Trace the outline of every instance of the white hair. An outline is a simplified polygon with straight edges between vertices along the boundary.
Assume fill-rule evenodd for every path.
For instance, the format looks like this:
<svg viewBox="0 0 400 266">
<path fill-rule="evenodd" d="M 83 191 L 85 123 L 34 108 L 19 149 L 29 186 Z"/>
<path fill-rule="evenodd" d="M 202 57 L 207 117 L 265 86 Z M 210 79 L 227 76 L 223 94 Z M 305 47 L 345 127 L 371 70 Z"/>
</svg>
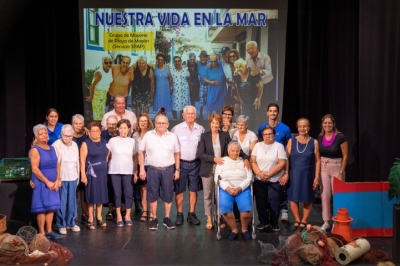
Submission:
<svg viewBox="0 0 400 266">
<path fill-rule="evenodd" d="M 79 114 L 74 114 L 76 115 L 72 116 L 72 122 L 73 124 L 75 120 L 78 119 L 82 120 L 82 123 L 84 123 L 84 117 L 83 116 Z"/>
<path fill-rule="evenodd" d="M 64 124 L 66 125 L 63 125 L 61 129 L 61 133 L 63 133 L 67 131 L 72 132 L 73 134 L 74 130 L 73 128 L 72 125 L 68 124 Z"/>
<path fill-rule="evenodd" d="M 257 47 L 258 47 L 258 46 L 257 42 L 253 41 L 249 41 L 246 45 L 246 47 L 251 44 L 252 44 Z"/>
<path fill-rule="evenodd" d="M 189 108 L 193 108 L 195 113 L 197 112 L 195 111 L 197 111 L 195 107 L 191 105 L 188 105 L 183 108 L 183 113 L 186 113 L 186 109 Z"/>
<path fill-rule="evenodd" d="M 112 58 L 111 55 L 107 54 L 102 57 L 102 62 L 106 61 L 104 60 L 106 59 L 110 59 L 112 62 Z"/>
<path fill-rule="evenodd" d="M 38 137 L 38 133 L 40 129 L 46 129 L 47 132 L 47 127 L 43 124 L 37 124 L 39 125 L 35 125 L 33 128 L 33 132 L 36 138 L 37 135 Z"/>
<path fill-rule="evenodd" d="M 246 124 L 247 125 L 249 120 L 249 116 L 245 115 L 241 115 L 236 119 L 236 123 L 242 123 L 242 122 Z"/>
<path fill-rule="evenodd" d="M 233 141 L 230 141 L 227 147 L 228 151 L 232 146 L 236 146 L 235 145 L 239 147 L 239 150 L 241 148 L 239 143 L 237 141 L 231 140 Z"/>
<path fill-rule="evenodd" d="M 234 66 L 241 65 L 247 66 L 247 64 L 245 60 L 241 58 L 239 59 L 234 62 Z"/>
<path fill-rule="evenodd" d="M 142 55 L 143 56 L 139 56 L 137 60 L 137 61 L 142 60 L 146 62 L 147 64 L 147 57 Z"/>
</svg>

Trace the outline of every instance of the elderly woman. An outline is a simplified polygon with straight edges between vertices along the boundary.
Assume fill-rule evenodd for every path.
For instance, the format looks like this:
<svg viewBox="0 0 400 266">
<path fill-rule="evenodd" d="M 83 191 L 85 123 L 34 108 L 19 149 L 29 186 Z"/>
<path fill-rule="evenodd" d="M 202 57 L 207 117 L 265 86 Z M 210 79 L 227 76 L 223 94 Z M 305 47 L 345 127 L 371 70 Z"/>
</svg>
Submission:
<svg viewBox="0 0 400 266">
<path fill-rule="evenodd" d="M 107 180 L 107 172 L 108 150 L 106 146 L 107 142 L 100 137 L 101 129 L 101 122 L 93 121 L 88 124 L 89 138 L 85 140 L 82 144 L 80 151 L 81 175 L 81 181 L 86 185 L 85 192 L 85 200 L 88 205 L 88 223 L 87 225 L 88 229 L 95 229 L 93 213 L 94 209 L 94 205 L 96 205 L 97 225 L 104 227 L 108 224 L 102 219 L 102 209 L 103 203 L 108 203 Z"/>
<path fill-rule="evenodd" d="M 159 53 L 156 56 L 157 63 L 154 68 L 155 88 L 154 106 L 152 107 L 156 110 L 160 110 L 163 106 L 166 112 L 171 112 L 171 105 L 172 83 L 172 78 L 169 67 L 166 64 L 165 54 Z M 136 114 L 139 115 L 139 113 Z"/>
<path fill-rule="evenodd" d="M 78 147 L 78 151 L 79 151 L 83 141 L 89 137 L 86 133 L 84 126 L 84 118 L 83 116 L 79 114 L 75 114 L 72 118 L 72 126 L 74 131 L 72 140 L 76 143 Z M 87 214 L 88 216 L 87 206 L 84 200 L 84 196 L 85 186 L 80 180 L 78 185 L 77 190 L 79 194 L 80 201 L 82 213 L 82 217 L 81 218 L 83 222 L 87 222 Z"/>
<path fill-rule="evenodd" d="M 250 69 L 247 65 L 245 60 L 239 59 L 234 63 L 235 69 L 235 75 L 233 76 L 234 86 L 237 91 L 238 95 L 238 99 L 240 104 L 241 114 L 247 115 L 251 117 L 256 117 L 257 113 L 256 110 L 260 109 L 261 105 L 261 99 L 263 92 L 263 86 L 260 75 L 250 75 Z"/>
<path fill-rule="evenodd" d="M 222 124 L 220 130 L 227 132 L 230 132 L 234 127 L 232 123 L 232 121 L 234 114 L 234 110 L 232 106 L 231 105 L 227 105 L 223 107 L 221 111 L 222 119 Z"/>
<path fill-rule="evenodd" d="M 228 145 L 228 156 L 223 157 L 224 163 L 216 166 L 214 180 L 217 183 L 219 177 L 221 177 L 219 189 L 219 205 L 220 211 L 232 231 L 229 236 L 229 240 L 235 240 L 238 236 L 238 230 L 233 212 L 233 205 L 235 201 L 240 212 L 241 228 L 243 234 L 243 238 L 247 240 L 251 238 L 248 228 L 249 220 L 251 216 L 252 204 L 252 197 L 249 186 L 251 185 L 252 174 L 251 170 L 245 168 L 243 159 L 239 157 L 240 151 L 240 146 L 236 141 L 231 141 Z"/>
<path fill-rule="evenodd" d="M 49 138 L 48 143 L 50 145 L 52 145 L 56 140 L 60 138 L 61 130 L 61 129 L 63 125 L 64 124 L 58 123 L 59 116 L 59 112 L 55 109 L 53 108 L 49 108 L 46 114 L 46 120 L 44 123 L 45 127 L 46 126 Z"/>
<path fill-rule="evenodd" d="M 154 91 L 154 74 L 152 69 L 147 63 L 147 58 L 144 56 L 139 56 L 137 62 L 133 65 L 134 73 L 134 79 L 132 83 L 132 94 L 131 92 L 133 102 L 136 107 L 136 114 L 144 113 L 148 113 L 149 107 L 153 105 Z"/>
<path fill-rule="evenodd" d="M 211 53 L 210 58 L 210 65 L 207 69 L 206 75 L 204 77 L 204 83 L 208 84 L 207 105 L 207 113 L 210 118 L 211 113 L 220 110 L 224 106 L 225 102 L 226 92 L 227 94 L 226 85 L 226 78 L 222 67 L 222 63 L 218 61 L 217 55 Z"/>
<path fill-rule="evenodd" d="M 263 141 L 256 144 L 253 149 L 251 155 L 252 168 L 256 175 L 256 179 L 253 184 L 254 192 L 256 201 L 256 205 L 260 223 L 256 227 L 257 229 L 261 230 L 271 225 L 272 231 L 280 231 L 279 224 L 280 205 L 283 191 L 283 186 L 287 183 L 288 177 L 284 170 L 287 159 L 284 147 L 281 143 L 276 142 L 274 139 L 276 133 L 274 128 L 267 126 L 262 131 Z"/>
<path fill-rule="evenodd" d="M 102 120 L 105 111 L 107 96 L 108 90 L 109 92 L 110 85 L 113 81 L 111 66 L 112 68 L 112 58 L 108 53 L 101 58 L 102 62 L 102 67 L 95 71 L 94 76 L 92 82 L 89 87 L 90 94 L 85 101 L 91 102 L 92 104 L 93 120 Z"/>
<path fill-rule="evenodd" d="M 130 121 L 126 119 L 121 119 L 117 125 L 119 136 L 110 139 L 107 145 L 109 152 L 108 156 L 110 159 L 108 172 L 111 176 L 112 185 L 114 190 L 116 213 L 116 225 L 119 227 L 124 226 L 124 222 L 122 220 L 121 207 L 122 190 L 125 200 L 125 225 L 132 226 L 133 224 L 131 220 L 131 210 L 133 203 L 133 183 L 136 183 L 138 178 L 137 169 L 137 153 L 135 139 L 128 137 L 131 127 Z"/>
<path fill-rule="evenodd" d="M 336 177 L 344 182 L 344 174 L 348 159 L 348 143 L 344 134 L 339 132 L 335 124 L 335 118 L 330 114 L 328 114 L 323 117 L 321 126 L 322 130 L 320 135 L 318 136 L 319 150 L 321 158 L 321 177 L 322 185 L 321 187 L 322 191 L 321 195 L 322 209 L 322 216 L 325 223 L 320 227 L 325 230 L 325 231 L 331 227 L 329 223 L 331 216 L 331 205 L 330 203 L 332 194 L 333 178 Z"/>
<path fill-rule="evenodd" d="M 52 222 L 54 214 L 54 211 L 60 208 L 60 198 L 58 190 L 61 185 L 61 181 L 58 174 L 58 162 L 56 153 L 54 147 L 48 145 L 49 137 L 46 126 L 42 124 L 38 124 L 32 129 L 35 137 L 34 145 L 29 152 L 29 156 L 32 172 L 32 181 L 34 185 L 32 196 L 31 212 L 37 214 L 38 231 L 39 234 L 44 235 L 49 239 L 60 239 L 62 236 L 52 231 Z"/>
<path fill-rule="evenodd" d="M 196 60 L 196 55 L 193 53 L 189 53 L 189 60 L 187 65 L 190 76 L 191 89 L 190 94 L 190 101 L 192 106 L 195 106 L 195 102 L 199 101 L 199 96 L 200 82 L 199 77 L 198 68 Z"/>
<path fill-rule="evenodd" d="M 319 181 L 320 167 L 321 167 L 318 141 L 312 138 L 308 134 L 310 127 L 309 119 L 303 118 L 298 119 L 296 124 L 299 135 L 288 140 L 286 151 L 287 155 L 290 159 L 286 165 L 286 172 L 290 169 L 289 177 L 290 179 L 290 185 L 288 189 L 288 198 L 290 202 L 290 207 L 294 216 L 295 222 L 290 228 L 293 232 L 298 229 L 303 230 L 308 222 L 308 218 L 312 210 L 312 206 L 314 201 L 314 190 L 318 187 Z M 304 202 L 302 219 L 300 216 L 299 206 L 299 202 Z"/>
<path fill-rule="evenodd" d="M 243 152 L 250 156 L 254 147 L 258 141 L 257 135 L 252 131 L 247 128 L 248 127 L 249 117 L 245 115 L 240 115 L 236 120 L 236 129 L 233 129 L 229 132 L 232 139 L 238 142 Z"/>
<path fill-rule="evenodd" d="M 51 145 L 55 148 L 58 159 L 58 163 L 59 167 L 58 172 L 58 177 L 61 181 L 61 186 L 59 190 L 61 208 L 56 211 L 56 224 L 59 229 L 59 234 L 66 234 L 68 228 L 74 232 L 80 232 L 80 227 L 76 225 L 75 220 L 77 215 L 76 200 L 76 191 L 79 180 L 79 152 L 77 144 L 72 141 L 74 130 L 70 124 L 67 124 L 62 127 L 61 135 L 61 139 L 56 141 Z"/>
<path fill-rule="evenodd" d="M 150 131 L 154 128 L 153 124 L 149 115 L 145 113 L 143 113 L 137 116 L 136 131 L 132 137 L 136 140 L 137 146 L 138 148 L 139 146 L 142 141 L 145 134 Z M 139 178 L 137 182 L 138 187 L 139 185 L 140 192 L 140 196 L 142 200 L 143 212 L 142 216 L 140 218 L 142 222 L 148 220 L 148 216 L 149 212 L 148 210 L 147 195 L 147 179 L 143 180 Z M 147 159 L 147 154 L 145 157 L 144 163 L 146 173 L 148 168 Z M 140 169 L 140 165 L 139 167 L 135 169 Z"/>
<path fill-rule="evenodd" d="M 181 56 L 176 56 L 173 58 L 174 62 L 174 66 L 171 70 L 172 79 L 173 83 L 172 102 L 172 113 L 174 120 L 178 119 L 177 112 L 181 112 L 185 106 L 190 104 L 190 91 L 192 90 L 190 80 L 190 76 L 188 68 L 182 66 Z"/>
</svg>

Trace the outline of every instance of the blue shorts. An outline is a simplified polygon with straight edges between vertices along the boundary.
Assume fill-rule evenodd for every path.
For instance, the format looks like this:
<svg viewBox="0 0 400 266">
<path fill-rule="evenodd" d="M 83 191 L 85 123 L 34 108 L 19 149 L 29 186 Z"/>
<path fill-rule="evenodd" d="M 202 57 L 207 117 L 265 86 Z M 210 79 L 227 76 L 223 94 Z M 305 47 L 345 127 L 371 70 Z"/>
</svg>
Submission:
<svg viewBox="0 0 400 266">
<path fill-rule="evenodd" d="M 201 162 L 199 159 L 191 162 L 183 161 L 185 160 L 180 160 L 180 177 L 178 180 L 174 181 L 174 189 L 175 193 L 182 193 L 186 191 L 186 183 L 190 192 L 197 192 L 203 190 L 201 177 L 199 176 L 199 172 L 201 164 Z"/>
<path fill-rule="evenodd" d="M 171 203 L 173 198 L 173 191 L 174 187 L 173 181 L 173 177 L 175 170 L 174 165 L 171 166 L 163 170 L 159 170 L 155 169 L 151 166 L 149 166 L 146 176 L 147 182 L 147 201 L 150 203 L 157 201 L 159 197 L 166 203 Z M 161 197 L 160 194 L 160 187 L 161 189 Z"/>
<path fill-rule="evenodd" d="M 252 198 L 250 188 L 248 187 L 238 195 L 237 196 L 233 196 L 224 190 L 220 188 L 219 189 L 219 201 L 220 213 L 223 214 L 232 213 L 233 211 L 233 206 L 234 202 L 236 202 L 239 210 L 240 212 L 244 212 L 251 211 L 252 209 Z"/>
</svg>

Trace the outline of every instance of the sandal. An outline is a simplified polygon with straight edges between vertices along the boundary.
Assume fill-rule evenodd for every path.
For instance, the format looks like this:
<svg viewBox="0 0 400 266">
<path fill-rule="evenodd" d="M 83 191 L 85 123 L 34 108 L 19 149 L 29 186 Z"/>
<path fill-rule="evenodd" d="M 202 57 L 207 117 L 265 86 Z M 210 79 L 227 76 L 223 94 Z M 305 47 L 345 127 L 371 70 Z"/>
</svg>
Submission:
<svg viewBox="0 0 400 266">
<path fill-rule="evenodd" d="M 108 211 L 108 213 L 106 215 L 106 220 L 112 220 L 113 217 L 112 212 L 113 211 Z"/>
<path fill-rule="evenodd" d="M 142 215 L 140 219 L 143 223 L 144 222 L 148 220 L 148 211 L 143 211 Z"/>
<path fill-rule="evenodd" d="M 87 224 L 87 228 L 91 230 L 94 230 L 95 228 L 95 226 L 93 222 L 88 222 Z"/>
<path fill-rule="evenodd" d="M 300 224 L 300 222 L 296 221 L 295 222 L 290 228 L 291 231 L 295 231 L 299 229 L 298 228 Z"/>
<path fill-rule="evenodd" d="M 206 229 L 211 230 L 213 227 L 212 219 L 207 219 Z"/>
<path fill-rule="evenodd" d="M 105 221 L 101 220 L 97 220 L 97 225 L 102 226 L 100 227 L 104 227 L 108 225 L 107 224 Z"/>
<path fill-rule="evenodd" d="M 123 227 L 124 226 L 124 222 L 121 220 L 122 221 L 117 221 L 116 224 L 117 227 Z"/>
<path fill-rule="evenodd" d="M 298 229 L 301 233 L 305 228 L 306 228 L 307 224 L 308 223 L 300 222 Z"/>
</svg>

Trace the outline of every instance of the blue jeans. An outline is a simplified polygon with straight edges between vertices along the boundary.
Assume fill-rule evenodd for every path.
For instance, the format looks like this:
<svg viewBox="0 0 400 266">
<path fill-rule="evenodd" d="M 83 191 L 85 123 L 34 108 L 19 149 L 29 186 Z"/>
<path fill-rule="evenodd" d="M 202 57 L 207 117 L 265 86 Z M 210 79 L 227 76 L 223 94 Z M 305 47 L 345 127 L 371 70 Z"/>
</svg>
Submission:
<svg viewBox="0 0 400 266">
<path fill-rule="evenodd" d="M 56 224 L 58 228 L 66 228 L 66 226 L 75 227 L 75 221 L 77 213 L 76 191 L 77 187 L 77 180 L 73 181 L 62 181 L 62 185 L 59 190 L 60 198 L 60 203 L 61 207 L 56 212 Z"/>
</svg>

